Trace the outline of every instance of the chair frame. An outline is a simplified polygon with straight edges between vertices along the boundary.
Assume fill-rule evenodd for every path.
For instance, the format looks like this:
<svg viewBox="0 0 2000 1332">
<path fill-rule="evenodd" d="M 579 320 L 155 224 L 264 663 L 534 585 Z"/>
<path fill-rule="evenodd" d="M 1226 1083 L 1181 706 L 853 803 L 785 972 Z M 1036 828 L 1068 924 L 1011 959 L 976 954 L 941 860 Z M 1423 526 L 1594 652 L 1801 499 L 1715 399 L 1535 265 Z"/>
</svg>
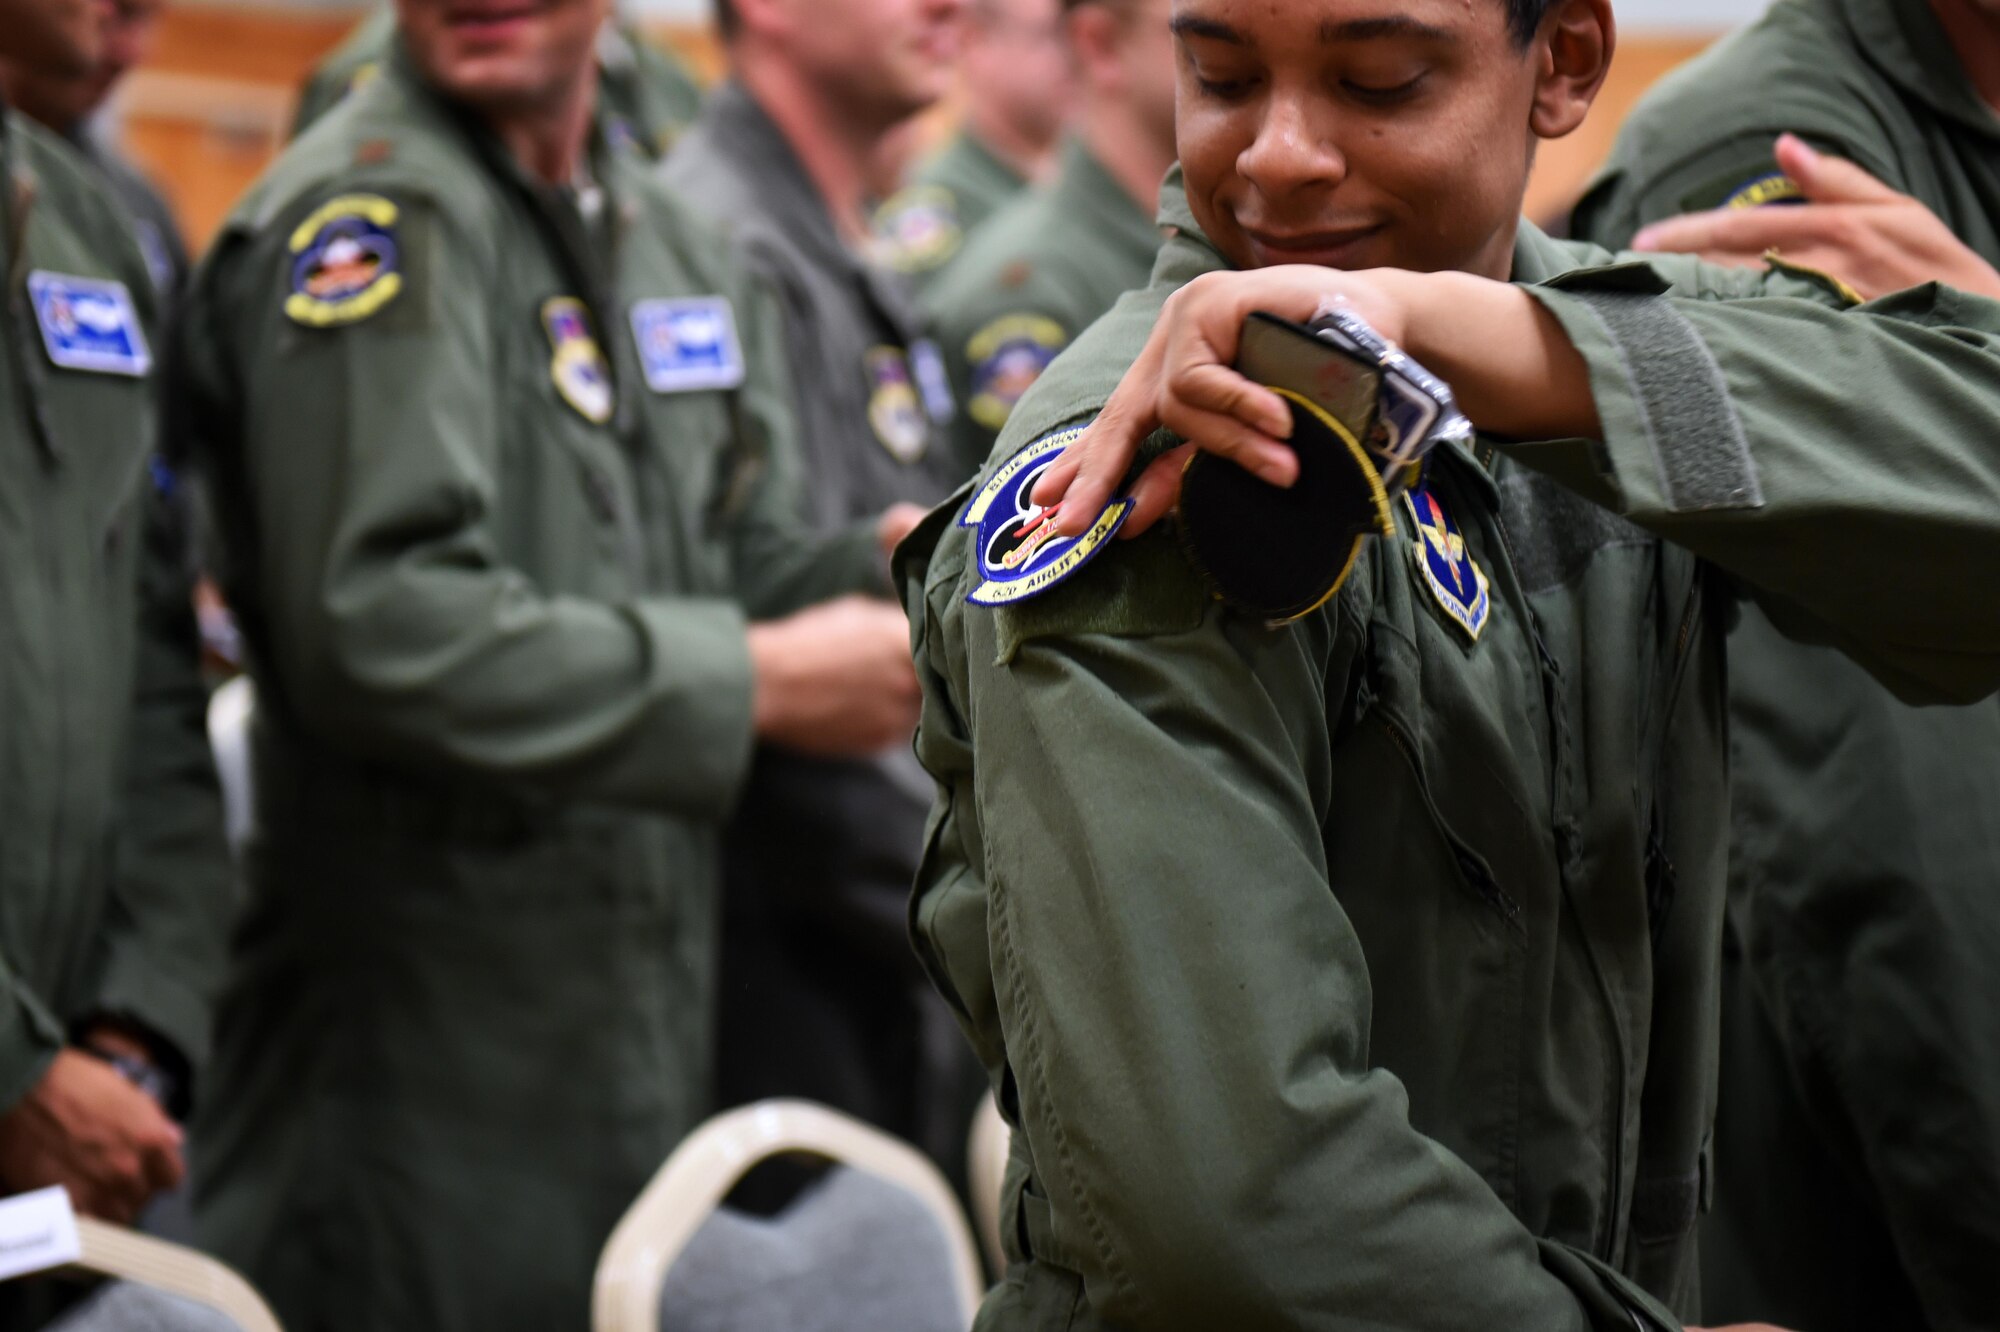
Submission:
<svg viewBox="0 0 2000 1332">
<path fill-rule="evenodd" d="M 942 1174 L 914 1148 L 845 1115 L 803 1100 L 768 1100 L 723 1113 L 698 1128 L 670 1156 L 615 1227 L 596 1268 L 592 1301 L 592 1332 L 658 1332 L 660 1298 L 670 1269 L 698 1229 L 734 1186 L 754 1165 L 775 1155 L 809 1154 L 870 1173 L 902 1187 L 923 1203 L 946 1234 L 960 1306 L 970 1314 L 977 1309 L 984 1291 L 976 1248 L 964 1215 Z"/>
<path fill-rule="evenodd" d="M 219 1312 L 234 1321 L 243 1332 L 283 1332 L 280 1324 L 266 1302 L 244 1278 L 223 1263 L 190 1248 L 87 1217 L 76 1218 L 82 1256 L 65 1267 L 131 1282 L 177 1296 Z"/>
</svg>

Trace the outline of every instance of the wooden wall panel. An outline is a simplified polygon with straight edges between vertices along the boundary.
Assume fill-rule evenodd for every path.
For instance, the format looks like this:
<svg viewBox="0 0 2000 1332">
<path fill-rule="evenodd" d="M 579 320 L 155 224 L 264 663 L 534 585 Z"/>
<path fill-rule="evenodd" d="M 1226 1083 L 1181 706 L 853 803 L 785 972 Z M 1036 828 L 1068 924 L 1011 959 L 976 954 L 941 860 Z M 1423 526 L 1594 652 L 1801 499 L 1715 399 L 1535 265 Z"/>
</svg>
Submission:
<svg viewBox="0 0 2000 1332">
<path fill-rule="evenodd" d="M 358 20 L 358 12 L 319 15 L 255 8 L 181 5 L 166 11 L 153 59 L 119 90 L 118 111 L 128 149 L 162 186 L 181 215 L 192 245 L 204 244 L 235 198 L 282 145 L 296 88 L 310 69 Z M 1657 77 L 1707 44 L 1699 37 L 1627 38 L 1595 110 L 1584 126 L 1568 139 L 1543 146 L 1526 201 L 1529 215 L 1543 221 L 1566 211 L 1607 151 L 1626 110 Z M 702 76 L 713 79 L 723 67 L 720 49 L 706 26 L 650 25 L 653 35 L 679 51 Z M 930 139 L 938 127 L 928 121 L 916 138 Z"/>
</svg>

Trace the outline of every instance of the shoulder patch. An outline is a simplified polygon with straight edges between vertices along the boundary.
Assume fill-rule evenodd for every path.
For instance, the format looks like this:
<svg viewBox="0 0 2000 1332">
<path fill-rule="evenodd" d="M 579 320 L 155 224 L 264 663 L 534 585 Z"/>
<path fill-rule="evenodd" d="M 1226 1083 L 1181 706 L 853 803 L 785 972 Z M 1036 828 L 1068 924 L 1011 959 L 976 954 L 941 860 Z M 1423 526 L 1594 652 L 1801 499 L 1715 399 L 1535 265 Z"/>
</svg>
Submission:
<svg viewBox="0 0 2000 1332">
<path fill-rule="evenodd" d="M 1002 316 L 985 324 L 968 341 L 965 352 L 970 371 L 968 414 L 980 425 L 995 432 L 1002 428 L 1016 403 L 1068 343 L 1068 334 L 1056 320 L 1043 315 L 1020 313 Z"/>
<path fill-rule="evenodd" d="M 1722 206 L 1727 209 L 1738 210 L 1778 204 L 1792 204 L 1804 202 L 1803 190 L 1795 180 L 1780 172 L 1773 172 L 1741 184 L 1729 196 Z"/>
<path fill-rule="evenodd" d="M 609 366 L 591 330 L 587 309 L 579 299 L 565 296 L 550 299 L 541 306 L 541 321 L 551 344 L 551 380 L 560 397 L 589 422 L 601 425 L 610 419 L 615 405 Z"/>
<path fill-rule="evenodd" d="M 902 273 L 919 273 L 939 266 L 962 246 L 963 234 L 954 193 L 944 186 L 918 184 L 899 191 L 877 208 L 871 224 L 882 261 Z"/>
<path fill-rule="evenodd" d="M 649 299 L 634 303 L 631 312 L 632 329 L 648 388 L 658 393 L 737 388 L 745 378 L 745 364 L 729 300 L 720 296 Z"/>
<path fill-rule="evenodd" d="M 310 328 L 354 323 L 378 312 L 399 294 L 404 284 L 396 228 L 399 212 L 396 204 L 375 194 L 354 194 L 337 197 L 318 208 L 292 231 L 288 246 L 292 259 L 290 290 L 283 307 L 287 317 Z"/>
<path fill-rule="evenodd" d="M 1475 561 L 1459 527 L 1427 482 L 1401 496 L 1417 529 L 1412 553 L 1417 570 L 1446 615 L 1475 642 L 1489 617 L 1491 606 L 1488 580 Z"/>
<path fill-rule="evenodd" d="M 1699 212 L 1720 209 L 1737 209 L 1802 202 L 1803 194 L 1796 182 L 1775 167 L 1767 154 L 1759 165 L 1739 160 L 1735 166 L 1720 174 L 1707 178 L 1680 197 L 1677 209 L 1682 212 Z"/>
<path fill-rule="evenodd" d="M 49 361 L 61 368 L 141 377 L 151 368 L 150 352 L 129 289 L 121 282 L 36 270 L 28 275 L 27 288 Z"/>
<path fill-rule="evenodd" d="M 959 520 L 962 526 L 976 529 L 974 543 L 980 581 L 965 600 L 982 606 L 997 606 L 1038 596 L 1065 581 L 1101 552 L 1126 521 L 1134 503 L 1127 497 L 1111 502 L 1084 533 L 1070 538 L 1056 533 L 1057 509 L 1037 506 L 1029 496 L 1037 480 L 1086 427 L 1078 424 L 1046 434 L 1012 456 L 975 492 Z"/>
</svg>

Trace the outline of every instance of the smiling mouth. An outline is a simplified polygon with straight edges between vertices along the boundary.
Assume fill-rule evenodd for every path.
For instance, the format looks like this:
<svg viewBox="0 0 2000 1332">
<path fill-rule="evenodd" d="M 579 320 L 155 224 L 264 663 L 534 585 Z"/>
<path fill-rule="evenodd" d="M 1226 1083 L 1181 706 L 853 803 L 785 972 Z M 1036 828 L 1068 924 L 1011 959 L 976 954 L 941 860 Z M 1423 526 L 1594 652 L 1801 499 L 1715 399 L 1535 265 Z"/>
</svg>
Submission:
<svg viewBox="0 0 2000 1332">
<path fill-rule="evenodd" d="M 1364 245 L 1382 232 L 1385 224 L 1377 223 L 1364 226 L 1306 232 L 1279 233 L 1244 227 L 1243 232 L 1263 264 L 1304 263 L 1343 268 Z"/>
<path fill-rule="evenodd" d="M 448 23 L 461 30 L 476 32 L 494 29 L 516 21 L 531 18 L 536 12 L 537 6 L 531 3 L 525 4 L 510 4 L 470 6 L 454 9 L 448 13 Z"/>
</svg>

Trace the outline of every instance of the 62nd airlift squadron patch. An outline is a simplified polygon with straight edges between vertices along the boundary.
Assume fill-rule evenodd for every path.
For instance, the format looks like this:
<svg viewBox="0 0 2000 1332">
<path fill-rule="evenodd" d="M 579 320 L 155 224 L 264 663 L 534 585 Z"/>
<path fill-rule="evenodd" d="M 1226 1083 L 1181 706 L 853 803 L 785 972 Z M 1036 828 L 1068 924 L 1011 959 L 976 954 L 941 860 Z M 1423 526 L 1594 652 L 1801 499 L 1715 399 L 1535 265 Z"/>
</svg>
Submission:
<svg viewBox="0 0 2000 1332">
<path fill-rule="evenodd" d="M 1125 497 L 1110 503 L 1087 530 L 1074 538 L 1056 533 L 1057 508 L 1043 509 L 1029 498 L 1035 483 L 1086 427 L 1079 425 L 1054 431 L 1033 442 L 1004 462 L 971 499 L 959 520 L 961 526 L 977 529 L 976 542 L 981 582 L 965 598 L 974 605 L 997 606 L 1037 596 L 1069 578 L 1093 558 L 1114 537 L 1132 510 L 1133 501 Z"/>
<path fill-rule="evenodd" d="M 292 255 L 291 290 L 282 307 L 289 318 L 308 327 L 325 327 L 355 322 L 373 315 L 397 296 L 404 284 L 395 229 L 399 211 L 393 202 L 376 195 L 355 194 L 336 197 L 313 212 L 291 232 L 288 249 Z"/>
</svg>

